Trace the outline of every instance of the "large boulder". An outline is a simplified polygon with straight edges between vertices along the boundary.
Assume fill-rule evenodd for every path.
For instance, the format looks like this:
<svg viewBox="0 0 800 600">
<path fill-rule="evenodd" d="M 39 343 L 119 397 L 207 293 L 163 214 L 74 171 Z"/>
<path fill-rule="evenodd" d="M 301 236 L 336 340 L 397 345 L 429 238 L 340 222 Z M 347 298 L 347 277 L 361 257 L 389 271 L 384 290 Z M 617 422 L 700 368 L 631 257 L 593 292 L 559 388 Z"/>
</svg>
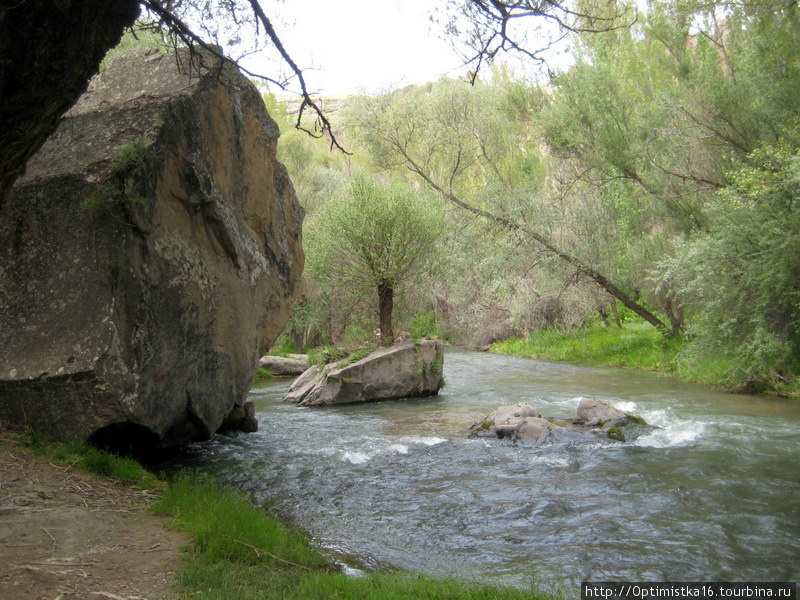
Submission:
<svg viewBox="0 0 800 600">
<path fill-rule="evenodd" d="M 252 430 L 253 424 L 245 399 L 260 358 L 283 328 L 299 284 L 303 263 L 301 240 L 302 214 L 284 166 L 276 161 L 277 126 L 269 116 L 257 89 L 235 69 L 208 56 L 138 50 L 119 56 L 100 74 L 36 155 L 0 210 L 0 416 L 41 429 L 63 439 L 93 436 L 97 442 L 164 446 L 207 437 L 224 425 Z"/>
<path fill-rule="evenodd" d="M 275 376 L 283 377 L 290 376 L 295 377 L 301 375 L 310 367 L 307 358 L 303 359 L 288 357 L 265 355 L 259 361 L 259 366 L 267 369 Z"/>
<path fill-rule="evenodd" d="M 423 340 L 419 342 L 409 341 L 389 347 L 380 348 L 362 359 L 347 365 L 334 363 L 321 368 L 317 366 L 311 368 L 295 380 L 284 400 L 306 406 L 355 403 L 404 398 L 436 395 L 443 384 L 442 374 L 443 364 L 443 343 L 438 340 Z"/>
</svg>

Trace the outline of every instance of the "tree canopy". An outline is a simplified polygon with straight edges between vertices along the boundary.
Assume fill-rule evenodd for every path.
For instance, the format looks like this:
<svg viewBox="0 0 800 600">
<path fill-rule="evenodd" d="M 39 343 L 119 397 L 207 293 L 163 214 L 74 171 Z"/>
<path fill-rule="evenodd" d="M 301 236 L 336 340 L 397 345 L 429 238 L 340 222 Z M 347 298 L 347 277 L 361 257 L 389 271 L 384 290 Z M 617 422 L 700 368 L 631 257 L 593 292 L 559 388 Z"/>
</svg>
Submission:
<svg viewBox="0 0 800 600">
<path fill-rule="evenodd" d="M 442 215 L 433 199 L 427 198 L 404 185 L 396 184 L 386 186 L 361 174 L 353 178 L 341 193 L 322 207 L 306 224 L 306 245 L 309 257 L 308 269 L 318 279 L 334 285 L 343 285 L 360 290 L 376 292 L 381 338 L 384 343 L 390 343 L 394 340 L 392 322 L 394 295 L 398 288 L 431 259 L 442 231 Z"/>
</svg>

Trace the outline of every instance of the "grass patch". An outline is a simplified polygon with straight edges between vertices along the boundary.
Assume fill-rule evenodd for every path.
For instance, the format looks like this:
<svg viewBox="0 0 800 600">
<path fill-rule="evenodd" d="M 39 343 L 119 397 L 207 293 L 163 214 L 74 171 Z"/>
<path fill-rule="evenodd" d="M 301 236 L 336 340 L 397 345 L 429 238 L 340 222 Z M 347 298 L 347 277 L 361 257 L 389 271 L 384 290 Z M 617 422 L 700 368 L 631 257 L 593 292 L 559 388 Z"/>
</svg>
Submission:
<svg viewBox="0 0 800 600">
<path fill-rule="evenodd" d="M 711 360 L 691 362 L 685 358 L 687 343 L 685 339 L 679 337 L 670 339 L 664 338 L 654 327 L 642 322 L 625 322 L 622 328 L 608 328 L 598 324 L 577 330 L 565 332 L 553 329 L 548 329 L 532 332 L 527 339 L 511 338 L 494 344 L 490 351 L 495 353 L 600 366 L 632 367 L 652 370 L 676 376 L 688 381 L 718 386 L 729 391 L 739 391 L 725 387 L 735 362 L 732 357 L 718 356 Z M 788 393 L 774 385 L 770 392 L 782 395 L 792 395 L 791 387 L 798 388 L 797 382 L 788 382 Z"/>
<path fill-rule="evenodd" d="M 287 528 L 269 514 L 252 506 L 241 493 L 224 489 L 205 477 L 184 473 L 175 478 L 154 507 L 156 513 L 172 516 L 175 528 L 192 535 L 196 542 L 188 549 L 184 567 L 181 573 L 179 596 L 186 599 L 262 600 L 279 599 L 308 600 L 329 599 L 394 600 L 431 599 L 500 600 L 545 599 L 545 595 L 527 590 L 498 588 L 461 581 L 436 579 L 409 573 L 376 573 L 363 578 L 352 578 L 332 569 L 328 560 L 311 547 L 304 536 Z"/>
<path fill-rule="evenodd" d="M 597 325 L 574 331 L 564 332 L 553 329 L 547 329 L 534 332 L 525 340 L 513 338 L 493 344 L 491 352 L 559 361 L 577 362 L 599 366 L 626 366 L 674 372 L 677 354 L 683 349 L 684 342 L 680 339 L 666 340 L 654 327 L 644 323 L 625 323 L 622 328 L 607 328 L 601 325 Z"/>
<path fill-rule="evenodd" d="M 163 489 L 164 484 L 153 474 L 144 469 L 139 462 L 131 458 L 118 456 L 96 448 L 85 442 L 53 442 L 44 435 L 39 433 L 33 433 L 25 445 L 37 455 L 54 463 L 66 466 L 74 466 L 78 468 L 112 480 L 123 485 L 149 490 Z"/>
<path fill-rule="evenodd" d="M 366 347 L 362 347 L 357 349 L 350 354 L 345 358 L 337 362 L 337 368 L 341 369 L 360 360 L 364 358 L 373 352 L 375 348 Z"/>
<path fill-rule="evenodd" d="M 260 366 L 257 371 L 256 378 L 260 380 L 269 379 L 273 378 L 274 374 L 272 372 L 269 368 Z"/>
<path fill-rule="evenodd" d="M 347 352 L 340 348 L 333 346 L 323 346 L 318 348 L 314 348 L 308 351 L 308 362 L 309 366 L 322 366 L 339 361 L 346 358 L 348 356 Z"/>
</svg>

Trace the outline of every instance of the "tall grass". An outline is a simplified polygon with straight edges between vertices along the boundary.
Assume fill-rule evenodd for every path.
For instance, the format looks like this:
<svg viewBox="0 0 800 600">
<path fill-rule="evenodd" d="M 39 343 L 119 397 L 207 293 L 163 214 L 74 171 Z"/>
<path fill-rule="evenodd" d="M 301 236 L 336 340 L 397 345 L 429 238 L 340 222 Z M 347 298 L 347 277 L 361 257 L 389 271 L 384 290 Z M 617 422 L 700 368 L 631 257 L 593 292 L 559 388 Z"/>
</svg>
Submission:
<svg viewBox="0 0 800 600">
<path fill-rule="evenodd" d="M 723 383 L 730 367 L 731 358 L 722 356 L 698 363 L 686 361 L 682 354 L 686 346 L 686 341 L 679 337 L 668 339 L 650 325 L 642 322 L 625 322 L 621 328 L 596 325 L 572 331 L 563 331 L 548 329 L 532 332 L 526 340 L 511 338 L 494 344 L 490 351 L 496 353 L 599 366 L 616 366 L 648 369 L 678 376 L 686 380 L 719 385 Z"/>
<path fill-rule="evenodd" d="M 493 587 L 454 580 L 436 579 L 409 573 L 379 573 L 360 578 L 349 577 L 332 568 L 329 561 L 309 545 L 304 536 L 287 528 L 268 514 L 254 507 L 240 493 L 219 488 L 215 483 L 201 476 L 182 474 L 173 480 L 154 508 L 155 513 L 173 516 L 174 527 L 194 536 L 194 544 L 188 549 L 184 566 L 180 575 L 179 597 L 206 600 L 269 600 L 274 599 L 325 600 L 443 600 L 447 599 L 482 600 L 545 600 L 545 596 L 535 591 Z"/>
</svg>

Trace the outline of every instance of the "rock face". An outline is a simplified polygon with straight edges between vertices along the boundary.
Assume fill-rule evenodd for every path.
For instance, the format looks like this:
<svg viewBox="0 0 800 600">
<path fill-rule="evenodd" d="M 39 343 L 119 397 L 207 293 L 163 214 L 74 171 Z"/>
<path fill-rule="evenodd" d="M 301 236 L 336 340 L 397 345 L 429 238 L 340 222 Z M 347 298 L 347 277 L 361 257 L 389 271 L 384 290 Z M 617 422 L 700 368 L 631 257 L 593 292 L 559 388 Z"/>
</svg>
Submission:
<svg viewBox="0 0 800 600">
<path fill-rule="evenodd" d="M 294 382 L 284 400 L 306 406 L 355 403 L 402 398 L 436 395 L 442 386 L 443 344 L 440 340 L 423 340 L 418 343 L 409 342 L 378 349 L 359 361 L 340 367 L 335 362 L 323 368 L 312 367 Z"/>
<path fill-rule="evenodd" d="M 259 360 L 259 366 L 269 369 L 274 376 L 284 377 L 291 376 L 295 377 L 300 375 L 306 371 L 309 367 L 308 361 L 294 358 L 266 355 Z"/>
<path fill-rule="evenodd" d="M 284 167 L 275 158 L 278 131 L 254 86 L 235 69 L 183 53 L 178 57 L 140 49 L 117 57 L 89 88 L 28 166 L 0 211 L 0 417 L 31 425 L 62 438 L 87 438 L 153 446 L 206 438 L 224 424 L 252 428 L 244 402 L 260 356 L 284 328 L 304 264 L 301 243 L 302 212 Z"/>
</svg>

